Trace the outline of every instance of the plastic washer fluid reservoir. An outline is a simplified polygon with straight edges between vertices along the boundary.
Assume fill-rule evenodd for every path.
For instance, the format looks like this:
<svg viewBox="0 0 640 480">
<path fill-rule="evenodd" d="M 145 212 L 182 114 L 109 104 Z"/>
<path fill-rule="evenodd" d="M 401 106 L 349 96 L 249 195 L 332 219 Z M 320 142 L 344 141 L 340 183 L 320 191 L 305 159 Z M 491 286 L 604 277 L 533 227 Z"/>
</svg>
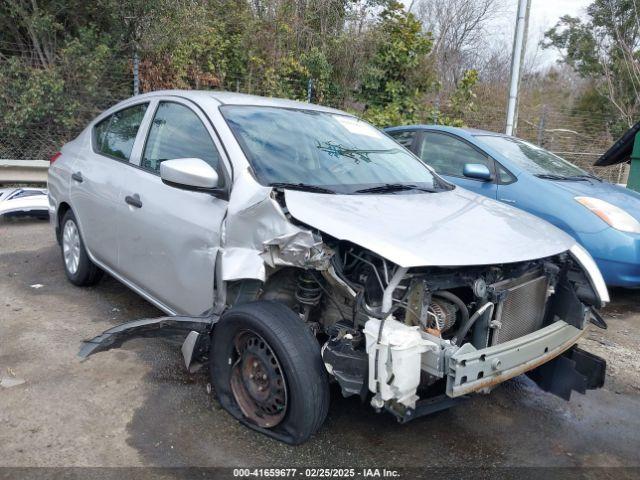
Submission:
<svg viewBox="0 0 640 480">
<path fill-rule="evenodd" d="M 380 385 L 380 397 L 385 401 L 393 399 L 411 408 L 415 408 L 415 403 L 418 398 L 415 393 L 420 382 L 421 360 L 421 355 L 428 350 L 438 350 L 438 345 L 428 340 L 423 339 L 417 327 L 408 326 L 391 318 L 385 319 L 380 345 L 377 345 L 381 319 L 370 318 L 365 324 L 364 331 L 366 338 L 366 349 L 369 360 L 369 391 L 376 393 L 375 365 L 376 359 L 376 349 L 379 348 L 378 361 L 378 374 Z"/>
</svg>

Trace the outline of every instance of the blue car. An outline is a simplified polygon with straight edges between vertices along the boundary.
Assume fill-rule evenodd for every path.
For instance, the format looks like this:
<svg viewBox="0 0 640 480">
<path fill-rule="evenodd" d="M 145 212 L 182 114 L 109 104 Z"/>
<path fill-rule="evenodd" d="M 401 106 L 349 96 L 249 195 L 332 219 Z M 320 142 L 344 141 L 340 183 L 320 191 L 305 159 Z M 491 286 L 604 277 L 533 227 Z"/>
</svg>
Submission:
<svg viewBox="0 0 640 480">
<path fill-rule="evenodd" d="M 388 134 L 419 157 L 450 182 L 477 193 L 517 207 L 543 218 L 571 235 L 592 254 L 609 286 L 640 287 L 640 193 L 606 182 L 542 148 L 517 138 L 487 131 L 440 126 L 414 125 L 385 129 Z"/>
</svg>

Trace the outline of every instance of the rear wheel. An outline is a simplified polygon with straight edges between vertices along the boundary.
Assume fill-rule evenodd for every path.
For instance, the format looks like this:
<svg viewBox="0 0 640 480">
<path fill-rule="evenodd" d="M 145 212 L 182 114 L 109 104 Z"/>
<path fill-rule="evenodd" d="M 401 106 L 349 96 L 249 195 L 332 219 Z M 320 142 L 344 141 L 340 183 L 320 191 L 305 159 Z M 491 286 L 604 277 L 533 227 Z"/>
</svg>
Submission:
<svg viewBox="0 0 640 480">
<path fill-rule="evenodd" d="M 86 251 L 75 216 L 70 209 L 64 216 L 61 223 L 61 245 L 63 261 L 66 275 L 69 280 L 74 284 L 78 286 L 85 286 L 92 285 L 98 282 L 104 272 L 90 260 Z"/>
<path fill-rule="evenodd" d="M 283 304 L 271 301 L 257 301 L 236 306 L 227 311 L 215 327 L 211 344 L 210 359 L 211 380 L 223 408 L 246 425 L 268 435 L 291 444 L 298 444 L 306 440 L 319 429 L 327 414 L 329 402 L 328 378 L 321 359 L 319 345 L 312 333 L 296 314 Z"/>
</svg>

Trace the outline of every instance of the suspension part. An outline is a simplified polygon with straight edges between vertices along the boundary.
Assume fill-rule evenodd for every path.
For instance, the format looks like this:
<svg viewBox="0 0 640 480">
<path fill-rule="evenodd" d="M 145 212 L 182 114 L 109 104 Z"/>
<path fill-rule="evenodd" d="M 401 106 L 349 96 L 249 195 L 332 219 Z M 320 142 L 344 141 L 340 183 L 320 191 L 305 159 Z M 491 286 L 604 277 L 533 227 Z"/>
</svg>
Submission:
<svg viewBox="0 0 640 480">
<path fill-rule="evenodd" d="M 319 284 L 317 279 L 308 270 L 303 270 L 298 277 L 297 287 L 295 295 L 296 300 L 302 304 L 310 307 L 315 306 L 318 304 L 322 296 L 322 289 Z"/>
</svg>

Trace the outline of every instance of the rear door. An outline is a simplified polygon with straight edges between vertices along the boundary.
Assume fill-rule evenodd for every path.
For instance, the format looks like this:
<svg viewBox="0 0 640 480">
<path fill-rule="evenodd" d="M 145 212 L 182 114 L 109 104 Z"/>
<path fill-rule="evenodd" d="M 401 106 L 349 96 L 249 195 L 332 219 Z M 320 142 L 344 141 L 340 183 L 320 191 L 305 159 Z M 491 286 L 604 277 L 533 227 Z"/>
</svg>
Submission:
<svg viewBox="0 0 640 480">
<path fill-rule="evenodd" d="M 148 107 L 148 102 L 140 102 L 123 108 L 97 123 L 92 130 L 91 146 L 82 150 L 83 154 L 74 162 L 70 188 L 71 204 L 77 218 L 85 245 L 93 257 L 100 263 L 113 270 L 118 269 L 118 234 L 120 229 L 118 211 L 122 209 L 120 199 L 121 180 L 129 170 L 128 164 L 139 129 Z"/>
<path fill-rule="evenodd" d="M 217 170 L 221 181 L 227 177 L 221 158 L 221 147 L 208 119 L 196 105 L 186 100 L 173 98 L 153 103 L 153 114 L 143 127 L 146 139 L 136 146 L 135 159 L 122 183 L 118 201 L 125 209 L 119 234 L 120 256 L 120 270 L 126 278 L 168 312 L 195 315 L 203 314 L 213 305 L 215 260 L 220 245 L 221 227 L 228 201 L 205 192 L 190 191 L 164 184 L 160 177 L 160 165 L 165 160 L 183 158 L 201 158 Z M 132 197 L 138 202 L 128 202 Z"/>
<path fill-rule="evenodd" d="M 470 143 L 458 137 L 448 133 L 432 131 L 422 131 L 412 145 L 414 153 L 438 173 L 449 181 L 473 192 L 495 199 L 497 195 L 497 187 L 495 171 L 495 162 L 491 157 Z M 463 173 L 466 163 L 482 164 L 488 167 L 494 178 L 492 181 L 484 181 L 465 177 Z"/>
</svg>

